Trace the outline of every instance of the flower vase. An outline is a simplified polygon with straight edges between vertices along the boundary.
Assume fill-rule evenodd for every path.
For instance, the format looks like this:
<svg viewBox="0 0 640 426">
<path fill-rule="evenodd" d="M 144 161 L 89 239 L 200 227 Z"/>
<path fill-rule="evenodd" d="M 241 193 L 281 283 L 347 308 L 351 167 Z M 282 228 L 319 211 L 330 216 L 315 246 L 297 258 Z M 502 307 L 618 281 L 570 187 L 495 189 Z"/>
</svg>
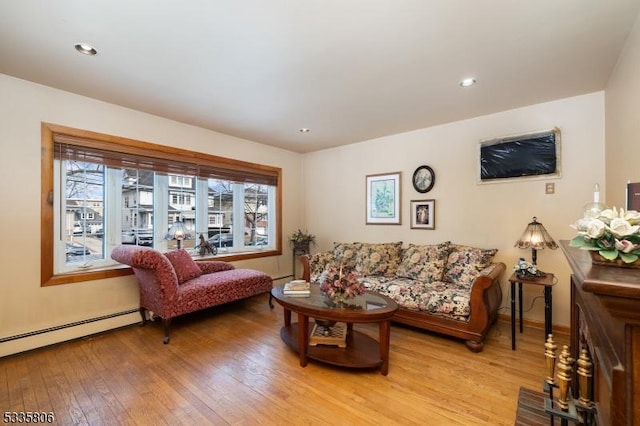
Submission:
<svg viewBox="0 0 640 426">
<path fill-rule="evenodd" d="M 339 309 L 362 309 L 360 297 L 347 297 L 342 293 L 337 293 L 332 297 L 328 296 L 330 295 L 325 294 L 326 301 L 325 303 L 329 306 Z"/>
<path fill-rule="evenodd" d="M 589 251 L 590 257 L 591 255 L 592 265 L 605 266 L 613 267 L 630 268 L 640 268 L 640 260 L 630 263 L 625 263 L 622 259 L 618 258 L 613 260 L 609 260 L 603 257 L 596 251 Z"/>
<path fill-rule="evenodd" d="M 348 304 L 348 298 L 345 297 L 344 294 L 340 293 L 334 297 L 334 302 L 337 306 L 339 308 L 344 309 Z"/>
<path fill-rule="evenodd" d="M 332 307 L 342 308 L 345 304 L 345 300 L 346 300 L 342 294 L 337 293 L 333 296 L 329 296 L 331 295 L 325 293 L 325 296 L 326 304 Z"/>
</svg>

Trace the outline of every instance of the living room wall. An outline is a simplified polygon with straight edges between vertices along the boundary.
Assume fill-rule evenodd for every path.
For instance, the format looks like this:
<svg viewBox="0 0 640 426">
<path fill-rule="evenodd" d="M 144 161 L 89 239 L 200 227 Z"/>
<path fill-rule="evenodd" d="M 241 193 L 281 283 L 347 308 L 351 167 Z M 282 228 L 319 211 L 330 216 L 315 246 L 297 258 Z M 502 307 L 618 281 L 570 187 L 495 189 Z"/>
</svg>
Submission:
<svg viewBox="0 0 640 426">
<path fill-rule="evenodd" d="M 531 251 L 514 248 L 514 243 L 535 215 L 556 241 L 572 239 L 574 232 L 569 226 L 581 215 L 583 205 L 592 201 L 594 184 L 599 183 L 604 197 L 604 91 L 531 106 L 307 154 L 304 158 L 304 222 L 309 231 L 319 236 L 317 251 L 329 249 L 334 241 L 391 242 L 430 244 L 448 240 L 479 247 L 500 249 L 495 259 L 506 263 L 508 275 L 520 256 L 530 260 Z M 515 179 L 500 183 L 478 184 L 479 141 L 504 136 L 549 129 L 557 126 L 561 131 L 561 178 L 539 180 Z M 365 225 L 365 178 L 368 174 L 402 172 L 402 225 Z M 561 250 L 543 250 L 538 253 L 538 265 L 542 270 L 555 273 L 559 280 L 553 291 L 553 324 L 569 326 L 569 267 Z M 435 199 L 435 230 L 410 230 L 409 200 Z M 542 289 L 525 286 L 524 303 L 525 319 L 544 322 Z M 411 181 L 414 170 L 421 165 L 430 165 L 436 173 L 436 184 L 429 193 L 421 194 L 414 190 Z M 509 315 L 509 288 L 506 275 L 502 278 L 503 302 L 500 313 Z M 545 194 L 545 183 L 555 183 L 555 194 Z"/>
<path fill-rule="evenodd" d="M 627 181 L 640 182 L 640 167 L 637 162 L 640 157 L 640 121 L 638 117 L 640 110 L 640 81 L 638 77 L 640 73 L 640 18 L 639 16 L 629 37 L 606 87 L 605 92 L 606 130 L 606 165 L 607 197 L 606 202 L 611 206 L 624 207 L 624 191 Z"/>
<path fill-rule="evenodd" d="M 3 238 L 0 260 L 0 339 L 32 332 L 138 308 L 138 290 L 134 276 L 47 287 L 40 287 L 40 170 L 41 122 L 47 122 L 216 155 L 279 167 L 283 168 L 283 255 L 235 263 L 262 270 L 274 277 L 290 276 L 292 260 L 286 237 L 301 225 L 301 155 L 291 152 L 195 127 L 6 76 L 0 74 L 0 137 L 4 152 L 0 159 L 1 197 L 4 201 L 0 232 Z M 140 321 L 138 313 L 0 343 L 0 356 L 18 352 Z"/>
</svg>

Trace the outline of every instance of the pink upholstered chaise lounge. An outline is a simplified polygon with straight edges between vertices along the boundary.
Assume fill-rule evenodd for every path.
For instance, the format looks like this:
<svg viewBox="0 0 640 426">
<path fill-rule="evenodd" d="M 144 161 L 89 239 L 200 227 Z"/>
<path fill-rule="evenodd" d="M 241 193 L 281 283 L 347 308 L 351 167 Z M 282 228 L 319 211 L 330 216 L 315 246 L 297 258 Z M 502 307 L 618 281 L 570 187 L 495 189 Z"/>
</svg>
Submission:
<svg viewBox="0 0 640 426">
<path fill-rule="evenodd" d="M 169 331 L 171 319 L 177 316 L 272 291 L 272 277 L 262 272 L 250 269 L 236 269 L 231 263 L 220 261 L 194 261 L 185 249 L 164 253 L 145 247 L 122 245 L 113 249 L 111 257 L 118 262 L 131 266 L 139 283 L 140 297 L 140 310 L 143 326 L 147 321 L 146 311 L 150 311 L 162 319 L 165 345 L 170 340 Z M 271 296 L 268 304 L 273 307 Z"/>
</svg>

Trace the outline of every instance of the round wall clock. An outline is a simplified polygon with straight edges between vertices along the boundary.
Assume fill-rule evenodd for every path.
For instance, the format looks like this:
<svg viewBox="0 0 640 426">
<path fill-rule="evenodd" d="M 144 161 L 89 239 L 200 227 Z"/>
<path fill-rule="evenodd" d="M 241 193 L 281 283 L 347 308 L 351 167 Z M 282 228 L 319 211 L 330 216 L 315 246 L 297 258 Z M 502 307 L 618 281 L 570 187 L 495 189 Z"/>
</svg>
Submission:
<svg viewBox="0 0 640 426">
<path fill-rule="evenodd" d="M 414 173 L 412 182 L 414 187 L 417 192 L 424 193 L 429 192 L 433 187 L 435 183 L 435 174 L 432 168 L 428 166 L 424 165 L 417 168 Z"/>
</svg>

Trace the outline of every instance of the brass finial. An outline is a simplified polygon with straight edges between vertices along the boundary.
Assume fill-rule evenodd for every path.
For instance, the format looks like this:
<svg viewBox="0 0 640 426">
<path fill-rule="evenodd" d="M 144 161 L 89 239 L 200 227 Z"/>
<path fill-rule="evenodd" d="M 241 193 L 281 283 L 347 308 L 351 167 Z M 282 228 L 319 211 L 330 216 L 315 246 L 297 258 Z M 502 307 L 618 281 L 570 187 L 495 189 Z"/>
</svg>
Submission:
<svg viewBox="0 0 640 426">
<path fill-rule="evenodd" d="M 545 358 L 547 371 L 546 382 L 552 385 L 555 383 L 554 378 L 555 370 L 557 345 L 553 339 L 553 335 L 549 334 L 544 346 L 545 346 Z"/>
</svg>

